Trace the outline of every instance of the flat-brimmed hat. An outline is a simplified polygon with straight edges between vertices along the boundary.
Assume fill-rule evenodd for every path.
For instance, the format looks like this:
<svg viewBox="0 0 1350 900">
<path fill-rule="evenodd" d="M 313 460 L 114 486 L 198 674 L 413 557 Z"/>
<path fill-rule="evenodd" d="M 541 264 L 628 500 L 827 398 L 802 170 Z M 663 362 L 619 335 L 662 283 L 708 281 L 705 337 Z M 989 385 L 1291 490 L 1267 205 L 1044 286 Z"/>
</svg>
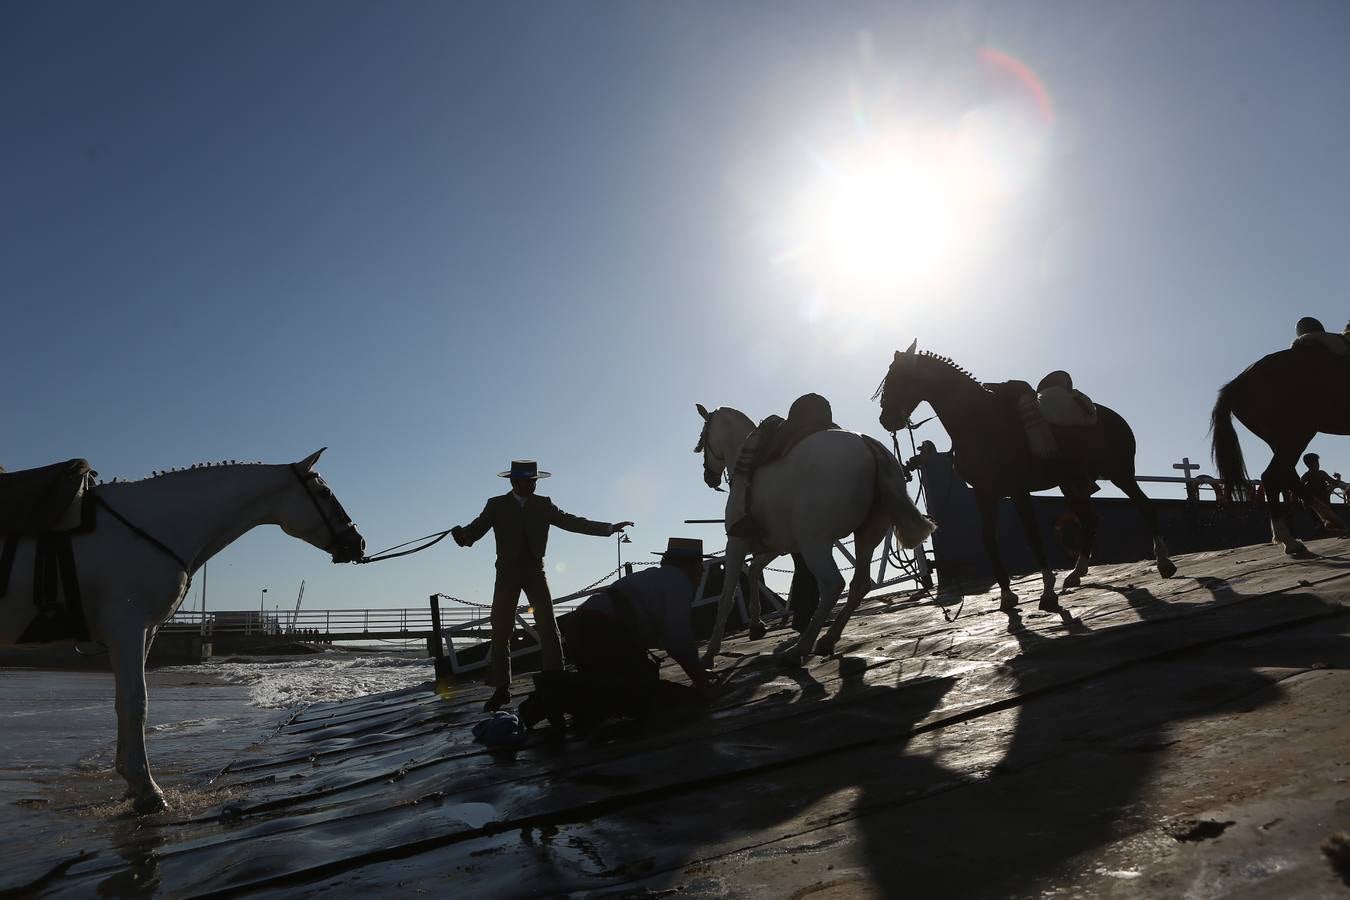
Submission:
<svg viewBox="0 0 1350 900">
<path fill-rule="evenodd" d="M 498 477 L 513 479 L 537 479 L 550 477 L 550 473 L 546 471 L 540 471 L 535 460 L 513 460 L 509 471 L 498 473 Z"/>
<path fill-rule="evenodd" d="M 703 539 L 671 537 L 668 541 L 668 545 L 665 551 L 651 551 L 655 555 L 666 555 L 678 557 L 699 558 L 710 558 L 714 555 L 703 553 Z"/>
</svg>

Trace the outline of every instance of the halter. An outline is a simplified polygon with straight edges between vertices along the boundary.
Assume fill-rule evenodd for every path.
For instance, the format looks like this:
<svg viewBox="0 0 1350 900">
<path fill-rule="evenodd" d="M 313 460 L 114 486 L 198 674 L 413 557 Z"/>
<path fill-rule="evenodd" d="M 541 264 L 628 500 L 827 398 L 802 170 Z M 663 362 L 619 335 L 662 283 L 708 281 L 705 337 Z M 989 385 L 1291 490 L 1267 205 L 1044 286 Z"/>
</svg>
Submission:
<svg viewBox="0 0 1350 900">
<path fill-rule="evenodd" d="M 331 538 L 330 542 L 321 549 L 332 555 L 344 536 L 349 532 L 354 532 L 356 528 L 354 522 L 348 521 L 347 525 L 340 530 L 335 527 L 328 514 L 319 500 L 315 490 L 311 486 L 311 481 L 317 481 L 319 477 L 317 473 L 311 470 L 302 472 L 298 464 L 292 463 L 290 468 L 314 506 L 328 530 Z"/>
</svg>

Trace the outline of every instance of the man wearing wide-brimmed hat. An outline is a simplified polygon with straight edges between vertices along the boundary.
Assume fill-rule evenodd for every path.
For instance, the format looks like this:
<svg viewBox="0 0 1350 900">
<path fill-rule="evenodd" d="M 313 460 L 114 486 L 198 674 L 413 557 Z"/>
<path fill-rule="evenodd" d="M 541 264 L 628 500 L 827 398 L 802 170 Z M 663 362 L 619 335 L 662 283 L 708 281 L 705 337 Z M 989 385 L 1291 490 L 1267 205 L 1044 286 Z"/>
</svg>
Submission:
<svg viewBox="0 0 1350 900">
<path fill-rule="evenodd" d="M 648 649 L 664 650 L 681 668 L 704 697 L 712 691 L 699 659 L 697 641 L 692 622 L 692 606 L 702 574 L 704 557 L 701 539 L 671 537 L 658 566 L 641 570 L 618 580 L 564 616 L 561 621 L 568 657 L 577 670 L 574 677 L 562 679 L 537 679 L 538 692 L 521 705 L 521 719 L 528 727 L 545 718 L 555 719 L 564 712 L 572 714 L 574 723 L 585 730 L 613 714 L 642 718 L 675 706 L 696 704 L 699 698 L 687 687 L 659 680 L 659 665 L 651 659 Z"/>
<path fill-rule="evenodd" d="M 559 509 L 548 497 L 535 494 L 537 481 L 551 474 L 539 470 L 534 460 L 516 460 L 499 477 L 511 479 L 512 491 L 489 499 L 480 515 L 466 526 L 453 528 L 451 534 L 460 546 L 469 547 L 492 529 L 497 547 L 496 576 L 491 615 L 490 683 L 497 688 L 484 709 L 495 710 L 509 701 L 510 665 L 510 639 L 514 626 L 516 605 L 523 590 L 533 610 L 540 644 L 542 670 L 560 670 L 564 662 L 543 562 L 551 524 L 568 531 L 597 536 L 613 535 L 633 523 L 628 521 L 610 524 L 571 515 Z"/>
</svg>

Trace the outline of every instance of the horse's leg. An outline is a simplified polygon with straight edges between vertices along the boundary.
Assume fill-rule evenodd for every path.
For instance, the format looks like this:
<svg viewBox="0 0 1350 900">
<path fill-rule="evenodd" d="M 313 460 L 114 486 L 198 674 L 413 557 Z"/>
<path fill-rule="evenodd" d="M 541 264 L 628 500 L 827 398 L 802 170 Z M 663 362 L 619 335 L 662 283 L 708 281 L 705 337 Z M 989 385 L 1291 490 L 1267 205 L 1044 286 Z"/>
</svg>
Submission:
<svg viewBox="0 0 1350 900">
<path fill-rule="evenodd" d="M 734 593 L 738 584 L 745 554 L 748 548 L 745 539 L 729 537 L 724 558 L 724 581 L 713 629 L 704 658 L 704 667 L 711 668 L 714 664 L 715 658 L 719 650 L 727 619 L 733 603 Z"/>
<path fill-rule="evenodd" d="M 1261 475 L 1270 514 L 1273 541 L 1282 544 L 1287 555 L 1307 554 L 1307 549 L 1302 542 L 1295 538 L 1289 528 L 1286 517 L 1287 505 L 1281 493 L 1286 491 L 1295 497 L 1299 495 L 1300 484 L 1295 467 L 1295 461 L 1311 439 L 1310 435 L 1306 440 L 1283 445 L 1275 449 L 1270 463 Z"/>
<path fill-rule="evenodd" d="M 762 620 L 762 609 L 763 569 L 776 557 L 771 554 L 760 554 L 752 557 L 749 573 L 749 588 L 750 596 L 746 597 L 749 621 L 749 637 L 753 640 L 757 640 L 765 636 L 767 630 Z"/>
<path fill-rule="evenodd" d="M 1177 568 L 1171 559 L 1160 532 L 1155 508 L 1151 500 L 1141 489 L 1134 475 L 1130 475 L 1111 479 L 1112 483 L 1129 497 L 1139 511 L 1152 537 L 1155 559 L 1160 577 L 1169 578 L 1176 574 Z"/>
<path fill-rule="evenodd" d="M 844 580 L 838 569 L 833 556 L 833 542 L 803 547 L 801 551 L 809 569 L 816 578 L 820 594 L 820 601 L 810 621 L 803 629 L 794 645 L 785 651 L 781 661 L 786 664 L 799 665 L 808 658 L 824 623 L 844 587 Z"/>
<path fill-rule="evenodd" d="M 1059 608 L 1058 598 L 1055 589 L 1056 576 L 1048 564 L 1043 541 L 1034 514 L 1029 493 L 1023 492 L 1012 496 L 1013 503 L 1023 526 L 1026 537 L 1041 571 L 1043 582 L 1043 589 L 1038 608 L 1044 610 L 1055 610 Z"/>
<path fill-rule="evenodd" d="M 986 492 L 976 492 L 976 499 L 981 518 L 983 545 L 1001 589 L 1001 601 L 1000 610 L 1004 612 L 1016 612 L 1018 601 L 1017 595 L 1011 590 L 1009 579 L 998 553 L 996 526 L 998 497 Z"/>
<path fill-rule="evenodd" d="M 118 743 L 117 758 L 131 795 L 135 812 L 143 815 L 161 811 L 167 807 L 163 793 L 151 775 L 146 749 L 144 730 L 147 711 L 147 694 L 145 682 L 146 629 L 129 625 L 109 635 L 108 648 L 115 681 L 115 705 L 118 722 Z"/>
<path fill-rule="evenodd" d="M 1066 499 L 1083 528 L 1083 545 L 1073 569 L 1064 579 L 1063 588 L 1067 590 L 1079 586 L 1082 578 L 1088 572 L 1094 551 L 1098 519 L 1089 497 L 1066 494 Z"/>
<path fill-rule="evenodd" d="M 871 540 L 871 535 L 865 536 L 858 532 L 855 536 L 855 568 L 845 603 L 826 633 L 816 644 L 816 652 L 823 656 L 832 655 L 846 625 L 863 598 L 873 588 L 870 572 L 871 559 L 878 541 Z"/>
</svg>

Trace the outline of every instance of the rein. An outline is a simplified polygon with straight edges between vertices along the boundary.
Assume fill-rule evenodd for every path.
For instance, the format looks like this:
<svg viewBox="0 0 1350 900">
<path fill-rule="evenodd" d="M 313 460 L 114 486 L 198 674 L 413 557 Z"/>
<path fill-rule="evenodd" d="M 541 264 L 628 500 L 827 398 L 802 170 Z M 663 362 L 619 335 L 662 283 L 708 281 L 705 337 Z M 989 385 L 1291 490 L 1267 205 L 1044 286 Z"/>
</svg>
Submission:
<svg viewBox="0 0 1350 900">
<path fill-rule="evenodd" d="M 177 552 L 144 530 L 131 522 L 118 512 L 105 500 L 101 494 L 95 493 L 95 500 L 114 517 L 136 535 L 143 539 L 167 555 L 182 567 L 188 575 L 190 581 L 192 569 L 189 564 L 182 559 Z"/>
<path fill-rule="evenodd" d="M 363 557 L 354 562 L 361 564 L 387 560 L 412 554 L 429 548 L 442 540 L 452 532 L 453 528 L 438 533 L 434 533 L 393 546 L 375 554 Z M 433 539 L 422 545 L 411 549 L 395 553 L 391 552 L 407 545 L 433 537 Z"/>
</svg>

